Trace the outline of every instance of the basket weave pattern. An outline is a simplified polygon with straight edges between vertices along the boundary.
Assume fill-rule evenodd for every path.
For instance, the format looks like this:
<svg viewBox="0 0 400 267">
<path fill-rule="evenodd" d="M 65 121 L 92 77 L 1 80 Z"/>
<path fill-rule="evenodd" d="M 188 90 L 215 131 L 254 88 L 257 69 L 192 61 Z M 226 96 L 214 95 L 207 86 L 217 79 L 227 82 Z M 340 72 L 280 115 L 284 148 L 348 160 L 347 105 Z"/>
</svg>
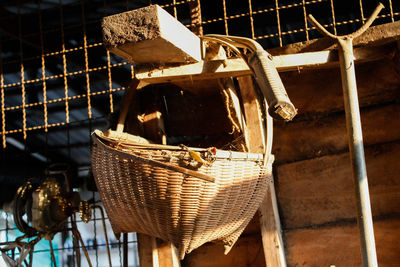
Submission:
<svg viewBox="0 0 400 267">
<path fill-rule="evenodd" d="M 193 160 L 188 152 L 179 147 L 164 146 L 159 149 L 148 149 L 143 143 L 136 147 L 134 142 L 128 142 L 122 143 L 117 140 L 113 141 L 94 134 L 93 138 L 94 142 L 92 149 L 92 167 L 97 187 L 115 233 L 130 232 L 138 232 L 170 241 L 178 248 L 181 259 L 187 253 L 207 242 L 215 240 L 222 240 L 225 245 L 225 252 L 228 252 L 255 213 L 264 197 L 272 176 L 270 164 L 263 166 L 263 159 L 261 154 L 256 157 L 248 157 L 248 153 L 217 151 L 216 160 L 209 166 L 203 165 L 195 171 L 215 178 L 215 183 L 211 182 L 174 170 L 165 168 L 134 159 L 132 155 L 167 163 L 172 165 L 181 166 Z"/>
</svg>

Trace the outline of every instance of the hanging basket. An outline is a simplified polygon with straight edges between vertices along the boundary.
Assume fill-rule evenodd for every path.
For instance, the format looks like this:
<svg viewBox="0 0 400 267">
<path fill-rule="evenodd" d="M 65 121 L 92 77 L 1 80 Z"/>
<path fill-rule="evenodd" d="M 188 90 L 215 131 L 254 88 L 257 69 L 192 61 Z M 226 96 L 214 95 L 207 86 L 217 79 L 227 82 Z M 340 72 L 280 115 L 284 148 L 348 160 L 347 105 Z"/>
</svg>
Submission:
<svg viewBox="0 0 400 267">
<path fill-rule="evenodd" d="M 91 157 L 94 177 L 103 203 L 115 233 L 138 232 L 170 241 L 177 247 L 181 259 L 188 253 L 205 243 L 216 240 L 223 240 L 227 254 L 257 210 L 264 197 L 271 179 L 271 162 L 266 162 L 263 154 L 236 152 L 214 149 L 192 148 L 152 144 L 141 138 L 123 132 L 123 125 L 126 115 L 123 108 L 117 131 L 102 132 L 97 130 L 93 133 L 93 144 Z M 130 101 L 127 95 L 124 106 Z"/>
</svg>

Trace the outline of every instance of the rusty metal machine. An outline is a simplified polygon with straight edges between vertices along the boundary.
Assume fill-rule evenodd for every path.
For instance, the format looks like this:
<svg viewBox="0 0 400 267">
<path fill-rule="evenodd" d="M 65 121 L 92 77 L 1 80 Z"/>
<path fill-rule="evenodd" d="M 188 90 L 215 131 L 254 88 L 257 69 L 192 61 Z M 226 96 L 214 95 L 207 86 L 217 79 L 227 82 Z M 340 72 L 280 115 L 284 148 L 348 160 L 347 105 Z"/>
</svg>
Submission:
<svg viewBox="0 0 400 267">
<path fill-rule="evenodd" d="M 68 170 L 66 165 L 51 165 L 46 171 L 47 177 L 42 183 L 38 183 L 31 180 L 19 188 L 16 194 L 13 213 L 16 225 L 21 232 L 31 236 L 37 234 L 38 232 L 53 233 L 60 231 L 65 225 L 67 220 L 75 211 L 79 211 L 82 216 L 82 221 L 88 221 L 91 212 L 86 201 L 80 201 L 79 193 L 72 191 L 69 180 Z M 23 219 L 23 214 L 27 214 L 28 222 Z M 48 238 L 52 238 L 50 235 Z"/>
</svg>

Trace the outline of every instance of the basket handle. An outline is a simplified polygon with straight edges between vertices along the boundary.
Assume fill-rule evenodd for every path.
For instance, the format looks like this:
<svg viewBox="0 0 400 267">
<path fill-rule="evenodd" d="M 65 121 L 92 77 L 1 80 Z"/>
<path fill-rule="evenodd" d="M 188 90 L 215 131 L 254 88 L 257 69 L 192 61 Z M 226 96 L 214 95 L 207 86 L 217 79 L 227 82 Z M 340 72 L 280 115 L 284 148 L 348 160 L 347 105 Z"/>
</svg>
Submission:
<svg viewBox="0 0 400 267">
<path fill-rule="evenodd" d="M 123 100 L 122 107 L 119 117 L 116 129 L 117 134 L 118 133 L 122 133 L 124 129 L 124 126 L 127 115 L 129 110 L 130 104 L 131 103 L 137 89 L 139 89 L 145 86 L 147 84 L 146 83 L 136 78 L 135 77 L 125 93 Z"/>
<path fill-rule="evenodd" d="M 195 177 L 206 181 L 215 183 L 215 178 L 205 174 L 194 171 L 189 169 L 159 161 L 152 159 L 146 158 L 136 155 L 129 153 L 122 152 L 116 149 L 107 146 L 102 142 L 100 141 L 98 137 L 94 137 L 96 138 L 93 138 L 94 145 L 99 145 L 103 147 L 104 149 L 112 151 L 114 153 L 119 155 L 123 157 L 127 157 L 137 162 L 148 164 L 159 167 L 175 171 Z"/>
</svg>

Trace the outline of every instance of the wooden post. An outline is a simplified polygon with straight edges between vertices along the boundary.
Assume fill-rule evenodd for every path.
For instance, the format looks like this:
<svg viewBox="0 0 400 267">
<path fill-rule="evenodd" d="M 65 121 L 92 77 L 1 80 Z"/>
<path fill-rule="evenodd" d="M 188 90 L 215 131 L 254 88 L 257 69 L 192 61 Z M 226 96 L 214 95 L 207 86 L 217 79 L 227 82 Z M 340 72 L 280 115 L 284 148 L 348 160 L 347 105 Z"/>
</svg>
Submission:
<svg viewBox="0 0 400 267">
<path fill-rule="evenodd" d="M 168 242 L 155 238 L 155 242 L 157 251 L 158 261 L 158 266 L 161 267 L 180 267 L 180 261 L 177 252 L 176 248 L 173 246 L 171 242 Z"/>
<path fill-rule="evenodd" d="M 141 267 L 180 267 L 180 261 L 176 252 L 176 249 L 171 242 L 167 242 L 144 234 L 137 233 L 137 237 L 139 250 L 139 259 Z M 144 136 L 156 143 L 162 144 L 166 144 L 166 140 L 163 117 L 160 106 L 161 100 L 160 101 L 159 91 L 155 88 L 152 94 L 153 102 L 147 106 L 145 113 L 143 116 L 143 122 Z"/>
<path fill-rule="evenodd" d="M 264 200 L 259 209 L 260 219 L 260 225 L 266 265 L 268 267 L 286 266 L 286 263 L 279 216 L 275 192 L 274 184 L 272 180 Z M 253 81 L 251 76 L 237 77 L 239 83 L 244 109 L 246 119 L 249 144 L 249 151 L 256 153 L 263 153 L 265 144 L 264 141 L 263 125 L 261 120 L 262 115 L 257 95 L 254 88 Z"/>
<path fill-rule="evenodd" d="M 143 234 L 137 233 L 138 250 L 139 258 L 139 263 L 141 267 L 149 267 L 158 266 L 158 261 L 156 266 L 154 263 L 153 256 L 153 251 L 157 252 L 153 243 L 154 238 L 150 236 Z M 157 258 L 158 260 L 158 256 L 157 254 Z"/>
</svg>

